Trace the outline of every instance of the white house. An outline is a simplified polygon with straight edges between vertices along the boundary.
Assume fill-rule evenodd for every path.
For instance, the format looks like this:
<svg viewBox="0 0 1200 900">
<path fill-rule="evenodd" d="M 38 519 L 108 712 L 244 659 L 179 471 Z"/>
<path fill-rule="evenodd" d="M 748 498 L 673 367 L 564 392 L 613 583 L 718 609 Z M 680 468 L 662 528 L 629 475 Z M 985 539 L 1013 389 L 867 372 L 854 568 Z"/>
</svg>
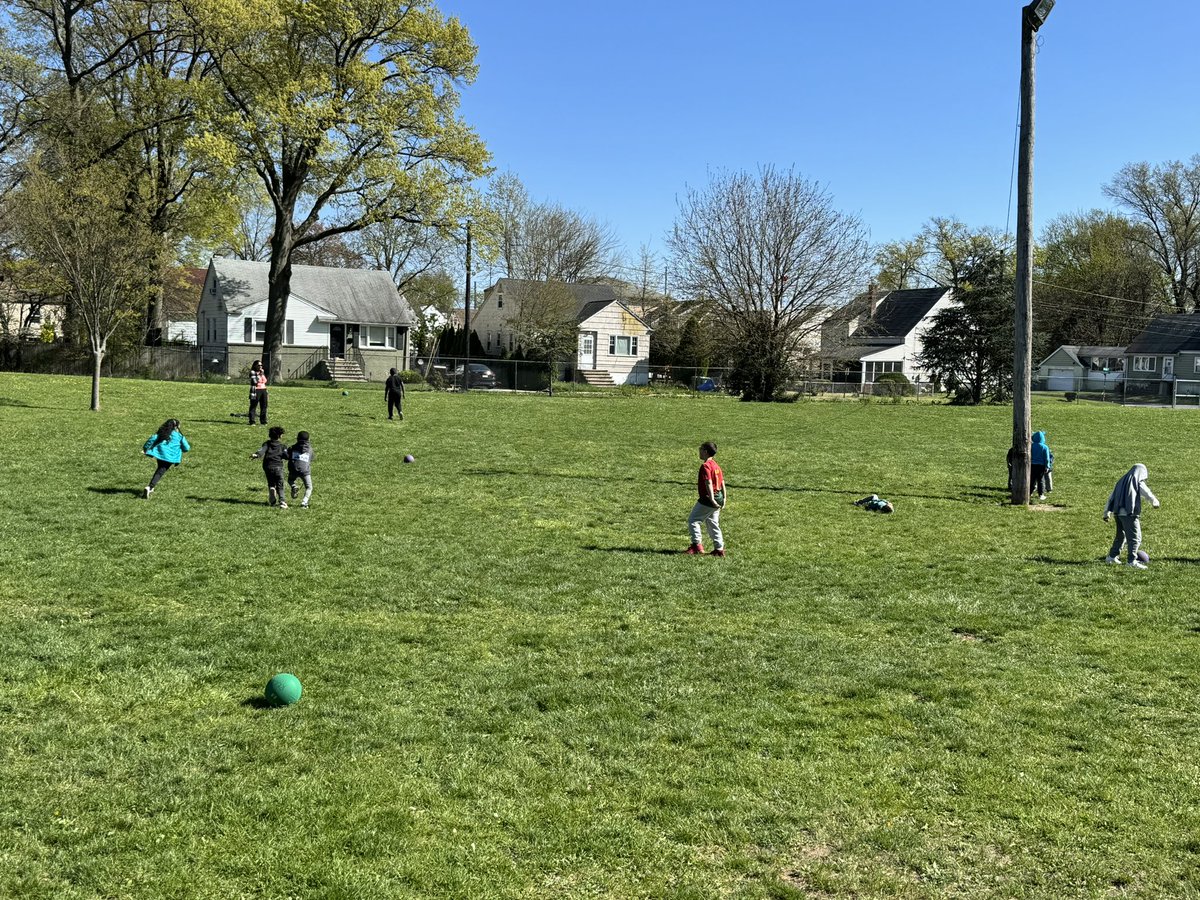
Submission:
<svg viewBox="0 0 1200 900">
<path fill-rule="evenodd" d="M 872 384 L 879 375 L 890 372 L 902 373 L 914 382 L 927 380 L 928 376 L 919 363 L 924 336 L 935 316 L 953 303 L 952 290 L 945 287 L 890 291 L 879 296 L 873 288 L 832 314 L 822 323 L 820 360 L 823 376 L 833 380 Z"/>
<path fill-rule="evenodd" d="M 280 368 L 285 378 L 328 377 L 351 379 L 384 380 L 390 367 L 408 368 L 409 330 L 417 324 L 415 315 L 386 272 L 296 265 L 292 271 Z M 236 374 L 261 356 L 266 331 L 269 263 L 213 257 L 209 265 L 197 314 L 197 331 L 205 367 Z"/>
<path fill-rule="evenodd" d="M 629 307 L 610 285 L 562 284 L 574 303 L 573 313 L 578 329 L 577 353 L 569 365 L 587 382 L 597 384 L 647 384 L 649 379 L 650 328 L 646 321 Z M 516 352 L 522 346 L 518 322 L 522 297 L 527 296 L 541 283 L 503 278 L 487 289 L 482 302 L 472 317 L 472 329 L 489 356 L 500 356 Z"/>
</svg>

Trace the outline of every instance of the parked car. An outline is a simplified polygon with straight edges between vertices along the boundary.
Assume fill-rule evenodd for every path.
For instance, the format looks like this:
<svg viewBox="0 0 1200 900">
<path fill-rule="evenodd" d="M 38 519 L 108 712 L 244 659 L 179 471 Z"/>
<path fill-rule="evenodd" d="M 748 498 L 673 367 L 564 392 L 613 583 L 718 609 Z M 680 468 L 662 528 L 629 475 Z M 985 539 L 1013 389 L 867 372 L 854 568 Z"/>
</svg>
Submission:
<svg viewBox="0 0 1200 900">
<path fill-rule="evenodd" d="M 484 364 L 478 363 L 469 363 L 469 388 L 490 388 L 498 386 L 498 379 L 494 371 Z M 463 379 L 464 367 L 460 365 L 451 372 L 451 380 L 452 384 L 459 387 L 463 386 Z"/>
</svg>

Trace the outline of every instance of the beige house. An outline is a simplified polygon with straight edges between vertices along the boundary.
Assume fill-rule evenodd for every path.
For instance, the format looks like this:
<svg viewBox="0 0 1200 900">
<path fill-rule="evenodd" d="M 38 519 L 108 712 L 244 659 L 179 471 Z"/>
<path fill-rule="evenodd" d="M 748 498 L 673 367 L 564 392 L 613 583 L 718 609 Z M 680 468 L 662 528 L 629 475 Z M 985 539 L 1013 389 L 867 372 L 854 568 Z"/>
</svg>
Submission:
<svg viewBox="0 0 1200 900">
<path fill-rule="evenodd" d="M 595 384 L 647 384 L 649 379 L 650 327 L 609 285 L 562 284 L 574 303 L 573 313 L 578 329 L 576 354 L 568 364 L 582 379 Z M 472 329 L 488 355 L 498 357 L 516 353 L 521 346 L 520 315 L 522 298 L 532 297 L 539 283 L 507 278 L 503 278 L 487 289 L 480 307 L 472 314 Z"/>
</svg>

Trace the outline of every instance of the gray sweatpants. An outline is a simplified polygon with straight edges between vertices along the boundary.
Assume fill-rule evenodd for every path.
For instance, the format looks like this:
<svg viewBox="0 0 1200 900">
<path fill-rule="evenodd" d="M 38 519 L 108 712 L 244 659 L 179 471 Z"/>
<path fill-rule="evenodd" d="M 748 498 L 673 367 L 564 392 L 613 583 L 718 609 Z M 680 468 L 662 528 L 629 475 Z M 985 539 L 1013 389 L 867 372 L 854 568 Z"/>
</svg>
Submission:
<svg viewBox="0 0 1200 900">
<path fill-rule="evenodd" d="M 723 538 L 719 523 L 720 509 L 707 506 L 697 501 L 689 515 L 688 522 L 692 544 L 701 544 L 702 540 L 701 522 L 705 525 L 714 545 L 714 549 L 723 549 Z"/>
<path fill-rule="evenodd" d="M 297 491 L 296 481 L 301 480 L 305 487 L 305 493 L 302 502 L 303 505 L 307 505 L 310 499 L 312 491 L 312 481 L 311 474 L 289 473 L 289 485 L 291 486 L 293 499 L 295 498 Z"/>
<path fill-rule="evenodd" d="M 1136 560 L 1136 554 L 1141 542 L 1140 517 L 1133 515 L 1119 515 L 1115 515 L 1116 523 L 1116 532 L 1114 541 L 1108 555 L 1114 558 L 1119 558 L 1121 550 L 1123 544 L 1127 544 L 1129 562 Z"/>
</svg>

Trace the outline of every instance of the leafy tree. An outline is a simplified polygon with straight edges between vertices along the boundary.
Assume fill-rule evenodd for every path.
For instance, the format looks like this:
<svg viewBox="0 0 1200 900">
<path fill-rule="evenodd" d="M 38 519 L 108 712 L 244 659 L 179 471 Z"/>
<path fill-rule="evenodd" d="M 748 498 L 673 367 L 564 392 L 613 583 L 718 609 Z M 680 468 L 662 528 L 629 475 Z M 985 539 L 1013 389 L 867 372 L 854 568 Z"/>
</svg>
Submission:
<svg viewBox="0 0 1200 900">
<path fill-rule="evenodd" d="M 188 8 L 221 88 L 222 102 L 205 110 L 208 135 L 202 147 L 210 157 L 258 174 L 274 212 L 269 270 L 267 324 L 263 355 L 272 379 L 278 377 L 293 259 L 297 249 L 337 235 L 355 233 L 379 221 L 453 225 L 469 211 L 469 182 L 486 172 L 487 154 L 480 139 L 456 117 L 458 84 L 475 78 L 475 48 L 458 19 L 445 19 L 428 0 L 305 0 L 244 0 L 236 5 L 219 0 L 194 0 Z"/>
<path fill-rule="evenodd" d="M 875 278 L 879 288 L 884 291 L 899 290 L 907 290 L 929 280 L 922 270 L 929 249 L 923 234 L 905 241 L 895 241 L 884 244 L 877 249 L 874 260 L 877 270 Z"/>
<path fill-rule="evenodd" d="M 114 333 L 125 323 L 136 321 L 141 313 L 147 270 L 142 260 L 154 240 L 148 230 L 126 215 L 122 180 L 101 162 L 75 172 L 73 179 L 63 180 L 31 167 L 16 202 L 17 226 L 29 251 L 57 276 L 88 338 L 93 360 L 91 410 L 99 410 L 101 367 Z"/>
<path fill-rule="evenodd" d="M 1001 398 L 1011 394 L 1013 347 L 1013 297 L 1011 276 L 1006 276 L 1006 254 L 1002 247 L 995 245 L 988 251 L 982 242 L 971 241 L 975 254 L 969 264 L 957 269 L 957 276 L 963 287 L 954 294 L 957 302 L 936 315 L 924 336 L 921 365 L 958 394 L 960 402 L 978 403 L 987 398 Z"/>
<path fill-rule="evenodd" d="M 1178 311 L 1191 312 L 1196 309 L 1200 291 L 1200 154 L 1196 154 L 1188 162 L 1174 161 L 1155 166 L 1142 162 L 1125 165 L 1103 189 L 1107 195 L 1133 214 L 1135 222 L 1143 226 L 1136 238 L 1152 255 L 1164 277 L 1166 288 L 1164 301 Z"/>
<path fill-rule="evenodd" d="M 865 276 L 868 256 L 866 229 L 858 218 L 836 211 L 824 189 L 794 173 L 763 166 L 757 173 L 721 173 L 703 190 L 690 189 L 682 200 L 669 242 L 682 285 L 693 295 L 711 298 L 731 348 L 753 348 L 747 352 L 736 351 L 735 364 L 744 370 L 737 377 L 746 399 L 769 400 L 782 388 L 805 337 L 817 330 L 828 309 L 844 302 L 850 290 Z"/>
<path fill-rule="evenodd" d="M 1045 226 L 1036 255 L 1034 298 L 1034 326 L 1044 348 L 1052 349 L 1063 344 L 1124 345 L 1134 338 L 1161 308 L 1163 276 L 1142 239 L 1142 227 L 1112 212 L 1094 210 L 1084 213 L 1062 215 Z"/>
</svg>

